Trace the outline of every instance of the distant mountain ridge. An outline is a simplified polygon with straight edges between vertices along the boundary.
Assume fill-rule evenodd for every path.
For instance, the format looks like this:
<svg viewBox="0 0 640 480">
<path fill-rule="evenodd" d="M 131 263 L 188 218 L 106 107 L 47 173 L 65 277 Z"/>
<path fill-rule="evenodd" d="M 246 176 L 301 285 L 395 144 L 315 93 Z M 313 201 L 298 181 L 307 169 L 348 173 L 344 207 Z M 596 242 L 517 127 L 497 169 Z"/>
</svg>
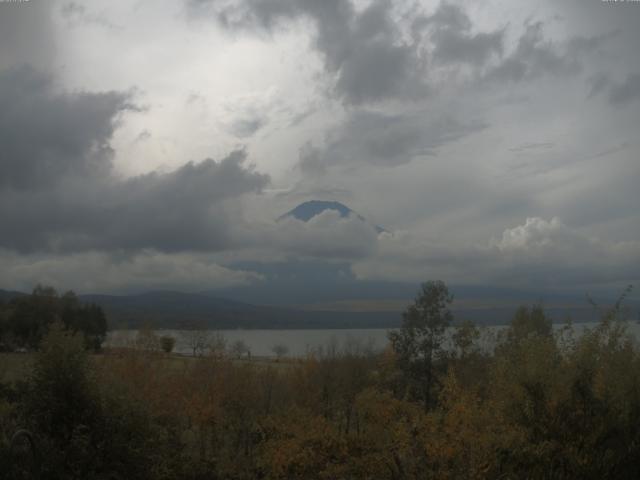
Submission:
<svg viewBox="0 0 640 480">
<path fill-rule="evenodd" d="M 309 312 L 292 308 L 254 305 L 238 301 L 221 298 L 205 293 L 189 293 L 173 291 L 151 291 L 139 294 L 123 295 L 87 294 L 77 296 L 81 301 L 96 304 L 103 308 L 108 319 L 109 329 L 136 328 L 146 325 L 156 328 L 178 329 L 184 328 L 233 329 L 315 329 L 338 328 L 387 328 L 399 326 L 400 316 L 393 312 L 374 312 L 370 313 L 348 312 Z M 9 299 L 22 294 L 18 292 L 6 292 Z M 0 299 L 4 291 L 0 290 Z"/>
<path fill-rule="evenodd" d="M 160 329 L 202 328 L 215 329 L 328 329 L 396 328 L 401 324 L 401 310 L 412 301 L 408 298 L 405 304 L 396 300 L 397 311 L 386 308 L 365 311 L 341 310 L 334 305 L 298 306 L 280 306 L 258 305 L 216 296 L 216 292 L 189 293 L 174 291 L 151 291 L 146 293 L 126 295 L 89 294 L 79 295 L 80 301 L 94 303 L 104 308 L 110 329 L 137 328 L 146 325 Z M 528 301 L 522 297 L 504 303 L 508 295 L 501 296 L 503 300 L 489 298 L 490 290 L 484 289 L 460 288 L 463 299 L 453 303 L 452 310 L 456 320 L 469 319 L 480 325 L 496 325 L 509 323 L 517 304 L 531 304 L 533 300 Z M 555 296 L 551 305 L 547 303 L 545 309 L 555 321 L 562 321 L 570 316 L 576 321 L 594 321 L 598 319 L 590 304 L 576 304 L 576 298 Z M 12 299 L 27 294 L 19 292 L 0 290 L 0 299 L 6 302 Z M 637 301 L 629 301 L 629 305 L 636 310 L 640 307 Z M 478 297 L 485 301 L 477 302 Z"/>
<path fill-rule="evenodd" d="M 14 298 L 26 295 L 25 293 L 16 291 L 0 290 L 0 302 L 8 302 Z"/>
<path fill-rule="evenodd" d="M 351 216 L 352 216 L 368 224 L 368 222 L 363 216 L 357 213 L 350 208 L 340 202 L 334 201 L 310 200 L 297 206 L 288 212 L 280 216 L 277 221 L 280 221 L 286 218 L 294 218 L 302 221 L 307 222 L 316 216 L 328 210 L 337 211 L 342 219 Z M 373 225 L 377 232 L 380 233 L 387 231 L 385 229 L 377 225 Z"/>
</svg>

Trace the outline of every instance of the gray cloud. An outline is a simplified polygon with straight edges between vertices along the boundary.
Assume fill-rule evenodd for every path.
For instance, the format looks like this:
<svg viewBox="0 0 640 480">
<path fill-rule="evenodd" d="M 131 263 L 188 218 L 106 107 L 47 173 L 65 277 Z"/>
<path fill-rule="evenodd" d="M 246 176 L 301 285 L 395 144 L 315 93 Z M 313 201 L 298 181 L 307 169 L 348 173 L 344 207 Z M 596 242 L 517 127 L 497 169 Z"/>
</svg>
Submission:
<svg viewBox="0 0 640 480">
<path fill-rule="evenodd" d="M 338 212 L 330 210 L 321 213 L 306 222 L 291 218 L 286 218 L 279 221 L 269 243 L 278 250 L 304 258 L 308 257 L 335 260 L 354 259 L 366 257 L 372 254 L 376 247 L 378 234 L 374 226 L 354 215 L 342 218 Z"/>
<path fill-rule="evenodd" d="M 536 22 L 526 25 L 524 34 L 520 38 L 514 51 L 488 73 L 486 78 L 493 81 L 502 82 L 515 82 L 532 79 L 545 74 L 560 75 L 578 73 L 581 69 L 581 64 L 575 54 L 575 48 L 571 51 L 562 51 L 550 41 L 545 40 L 543 33 L 544 22 Z M 580 43 L 580 48 L 584 45 Z"/>
<path fill-rule="evenodd" d="M 0 242 L 0 246 L 20 251 L 59 251 L 102 250 L 151 248 L 168 252 L 191 250 L 213 251 L 238 245 L 238 239 L 233 238 L 233 229 L 243 221 L 240 211 L 232 201 L 247 193 L 259 191 L 268 182 L 266 177 L 243 167 L 244 151 L 235 151 L 220 162 L 208 159 L 198 163 L 189 163 L 170 173 L 153 173 L 128 179 L 89 177 L 61 181 L 58 185 L 34 191 L 0 190 L 0 215 L 6 230 Z"/>
<path fill-rule="evenodd" d="M 519 153 L 533 150 L 546 149 L 551 149 L 556 145 L 552 142 L 530 142 L 514 147 L 508 149 L 512 152 Z"/>
<path fill-rule="evenodd" d="M 252 117 L 250 118 L 246 118 L 240 119 L 234 122 L 231 126 L 231 131 L 236 137 L 240 138 L 244 138 L 251 137 L 267 123 L 265 118 L 259 117 Z"/>
<path fill-rule="evenodd" d="M 473 35 L 465 34 L 448 29 L 437 32 L 436 38 L 436 47 L 434 54 L 436 60 L 444 62 L 465 62 L 477 64 L 484 64 L 492 54 L 500 54 L 502 51 L 502 32 L 486 33 L 480 33 Z"/>
<path fill-rule="evenodd" d="M 326 147 L 320 149 L 307 145 L 301 151 L 300 165 L 303 171 L 310 173 L 322 171 L 331 166 L 347 166 L 361 164 L 390 167 L 405 164 L 419 156 L 434 155 L 439 147 L 484 128 L 486 125 L 476 121 L 462 122 L 447 114 L 437 116 L 428 111 L 415 114 L 387 114 L 373 111 L 359 110 L 351 114 L 344 123 L 328 134 Z"/>
<path fill-rule="evenodd" d="M 613 86 L 610 91 L 609 99 L 612 104 L 621 105 L 640 99 L 640 74 L 629 74 L 624 82 Z"/>
<path fill-rule="evenodd" d="M 571 288 L 584 289 L 586 285 L 613 282 L 627 283 L 637 281 L 637 272 L 640 265 L 640 242 L 605 242 L 564 224 L 561 220 L 555 217 L 548 221 L 538 217 L 530 217 L 522 224 L 504 230 L 500 237 L 491 239 L 488 243 L 446 244 L 426 240 L 402 231 L 394 235 L 380 235 L 377 253 L 354 263 L 353 272 L 361 279 L 409 280 L 419 281 L 427 274 L 432 278 L 445 278 L 453 283 L 475 282 L 531 288 L 542 284 L 552 288 Z"/>
<path fill-rule="evenodd" d="M 12 66 L 27 64 L 41 68 L 48 69 L 51 65 L 55 52 L 54 34 L 51 22 L 51 2 L 46 0 L 32 0 L 28 2 L 0 2 L 0 70 Z"/>
<path fill-rule="evenodd" d="M 469 63 L 481 66 L 487 62 L 492 55 L 501 55 L 503 50 L 503 42 L 504 30 L 489 32 L 471 33 L 472 22 L 466 13 L 458 6 L 442 3 L 431 17 L 423 17 L 421 21 L 414 22 L 415 26 L 420 28 L 433 27 L 434 31 L 431 35 L 431 40 L 434 45 L 433 57 L 435 61 L 445 63 Z"/>
<path fill-rule="evenodd" d="M 352 261 L 358 277 L 419 281 L 437 276 L 452 281 L 549 284 L 620 281 L 637 277 L 637 145 L 633 142 L 638 113 L 632 108 L 610 108 L 638 100 L 638 8 L 595 2 L 544 2 L 533 9 L 508 7 L 491 16 L 485 7 L 390 0 L 188 0 L 192 18 L 216 19 L 231 35 L 183 24 L 171 2 L 102 5 L 98 0 L 83 2 L 33 0 L 19 4 L 0 3 L 0 222 L 0 282 L 27 285 L 40 281 L 99 290 L 197 287 L 251 281 L 254 275 L 223 268 L 253 256 L 263 262 L 309 259 L 341 268 Z M 310 222 L 270 222 L 302 198 L 339 199 L 393 231 L 411 230 L 407 235 L 381 236 L 363 225 L 327 215 Z M 243 138 L 260 166 L 274 173 L 274 198 L 259 193 L 269 180 L 248 165 L 245 150 L 177 167 L 176 158 L 205 159 L 209 151 L 227 152 Z M 139 97 L 154 108 L 138 116 L 127 113 Z M 54 78 L 17 65 L 25 63 L 64 73 Z M 84 28 L 109 18 L 123 28 Z M 147 171 L 163 164 L 163 170 L 127 178 L 119 171 Z M 315 58 L 306 58 L 299 42 L 308 37 Z M 122 92 L 132 81 L 139 85 L 139 95 Z M 300 144 L 299 170 L 290 170 Z M 305 286 L 313 272 L 295 279 Z M 584 102 L 587 95 L 605 100 Z M 134 47 L 121 56 L 122 45 Z"/>
<path fill-rule="evenodd" d="M 590 88 L 588 98 L 592 98 L 596 96 L 602 92 L 605 88 L 609 86 L 610 82 L 609 77 L 605 74 L 601 72 L 593 75 L 586 80 Z"/>
<path fill-rule="evenodd" d="M 216 18 L 222 26 L 232 29 L 260 28 L 272 30 L 294 19 L 303 18 L 311 19 L 316 29 L 314 44 L 323 57 L 327 71 L 336 76 L 336 91 L 348 104 L 359 104 L 393 98 L 414 98 L 427 94 L 423 75 L 425 66 L 417 45 L 403 40 L 398 24 L 392 20 L 393 3 L 387 0 L 375 0 L 361 12 L 357 12 L 350 0 L 327 0 L 323 1 L 309 0 L 294 1 L 288 0 L 245 0 L 237 2 L 221 2 L 213 0 L 187 0 L 190 11 L 195 15 L 208 15 Z"/>
<path fill-rule="evenodd" d="M 487 82 L 516 82 L 527 81 L 543 75 L 573 75 L 583 69 L 582 57 L 597 50 L 608 40 L 616 36 L 618 31 L 585 37 L 573 36 L 562 42 L 553 42 L 545 38 L 543 21 L 528 22 L 514 49 L 505 55 L 504 39 L 506 27 L 490 31 L 476 31 L 472 21 L 462 7 L 442 2 L 431 15 L 416 6 L 399 14 L 399 7 L 390 0 L 374 0 L 362 10 L 357 10 L 351 0 L 314 1 L 270 0 L 186 0 L 192 16 L 214 18 L 225 28 L 235 30 L 261 30 L 271 32 L 301 18 L 310 19 L 316 29 L 313 39 L 315 48 L 322 55 L 327 72 L 335 76 L 335 92 L 348 104 L 359 105 L 387 100 L 415 100 L 426 96 L 436 88 L 442 73 L 449 81 L 470 66 L 477 75 L 470 78 L 482 78 Z"/>
<path fill-rule="evenodd" d="M 127 106 L 128 95 L 114 92 L 96 94 L 82 93 L 59 93 L 52 88 L 50 79 L 28 68 L 5 72 L 0 75 L 0 140 L 3 145 L 0 161 L 0 215 L 4 233 L 0 239 L 0 247 L 26 252 L 130 249 L 153 248 L 161 251 L 214 250 L 229 246 L 232 227 L 243 220 L 233 201 L 246 193 L 259 191 L 269 179 L 242 165 L 247 154 L 239 149 L 218 162 L 208 159 L 198 163 L 191 162 L 167 173 L 154 173 L 123 179 L 113 171 L 110 141 L 119 115 Z"/>
<path fill-rule="evenodd" d="M 0 72 L 0 143 L 2 147 L 0 154 L 0 188 L 29 189 L 53 182 L 62 177 L 72 175 L 86 176 L 108 173 L 112 153 L 108 141 L 113 134 L 118 114 L 128 108 L 128 95 L 120 92 L 63 94 L 54 93 L 52 78 L 25 66 Z"/>
<path fill-rule="evenodd" d="M 88 252 L 59 255 L 17 255 L 13 252 L 0 250 L 0 285 L 10 285 L 19 290 L 28 291 L 39 283 L 54 285 L 60 290 L 71 289 L 85 293 L 117 293 L 163 289 L 180 289 L 194 291 L 249 284 L 261 281 L 262 277 L 254 272 L 227 268 L 218 264 L 209 256 L 201 254 L 167 254 L 151 250 L 144 250 L 131 255 L 125 255 L 116 253 Z"/>
<path fill-rule="evenodd" d="M 92 13 L 88 11 L 86 6 L 73 1 L 65 4 L 60 7 L 60 12 L 63 18 L 67 21 L 69 25 L 79 24 L 77 23 L 93 24 L 112 30 L 120 28 L 111 22 L 104 15 Z"/>
</svg>

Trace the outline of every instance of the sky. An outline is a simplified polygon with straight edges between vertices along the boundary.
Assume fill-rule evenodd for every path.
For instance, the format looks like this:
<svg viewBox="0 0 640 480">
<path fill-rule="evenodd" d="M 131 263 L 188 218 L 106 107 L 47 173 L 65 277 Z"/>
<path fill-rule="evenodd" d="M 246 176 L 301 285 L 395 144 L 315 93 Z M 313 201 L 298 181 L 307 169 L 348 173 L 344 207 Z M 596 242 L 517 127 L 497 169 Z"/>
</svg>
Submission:
<svg viewBox="0 0 640 480">
<path fill-rule="evenodd" d="M 453 285 L 476 285 L 563 292 L 619 292 L 628 284 L 640 285 L 640 139 L 640 3 L 591 0 L 541 1 L 271 0 L 103 0 L 0 2 L 0 288 L 30 290 L 37 282 L 82 292 L 123 293 L 162 289 L 247 292 L 270 285 L 308 285 L 308 300 L 340 281 L 355 285 L 410 284 L 439 278 Z M 279 216 L 307 200 L 341 201 L 367 220 L 327 211 L 306 222 Z"/>
</svg>

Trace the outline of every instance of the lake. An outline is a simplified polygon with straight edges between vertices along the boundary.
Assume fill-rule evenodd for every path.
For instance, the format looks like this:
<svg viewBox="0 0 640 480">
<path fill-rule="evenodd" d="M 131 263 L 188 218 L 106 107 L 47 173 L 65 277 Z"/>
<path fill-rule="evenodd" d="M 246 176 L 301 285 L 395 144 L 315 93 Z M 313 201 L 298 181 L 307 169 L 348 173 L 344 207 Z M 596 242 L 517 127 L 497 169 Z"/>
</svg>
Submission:
<svg viewBox="0 0 640 480">
<path fill-rule="evenodd" d="M 387 329 L 327 329 L 323 330 L 311 329 L 283 330 L 224 330 L 208 331 L 211 341 L 218 335 L 222 336 L 229 347 L 236 341 L 243 341 L 248 347 L 252 355 L 264 357 L 274 356 L 273 347 L 281 344 L 287 348 L 289 356 L 301 357 L 320 349 L 334 348 L 338 350 L 361 348 L 369 348 L 375 350 L 382 350 L 387 343 Z M 175 330 L 158 330 L 155 334 L 173 336 L 176 340 L 176 345 L 174 349 L 175 353 L 192 354 L 189 339 L 189 331 Z M 137 336 L 138 330 L 116 330 L 109 333 L 105 345 L 113 347 L 124 346 L 132 343 Z"/>
<path fill-rule="evenodd" d="M 319 350 L 334 349 L 340 351 L 349 350 L 354 352 L 368 350 L 381 351 L 388 343 L 387 337 L 388 329 L 314 329 L 268 330 L 236 330 L 224 330 L 208 331 L 207 335 L 212 342 L 217 334 L 224 338 L 227 346 L 231 346 L 234 342 L 243 341 L 248 347 L 252 356 L 269 357 L 276 356 L 272 348 L 277 345 L 284 345 L 288 351 L 287 356 L 301 357 Z M 114 347 L 131 345 L 138 334 L 138 330 L 114 330 L 109 333 L 104 346 Z M 192 354 L 189 344 L 189 332 L 180 330 L 157 330 L 155 334 L 173 336 L 176 340 L 176 345 L 173 352 L 184 354 Z M 480 344 L 486 347 L 493 344 L 497 335 L 505 326 L 480 327 L 481 333 Z M 586 328 L 592 328 L 598 324 L 595 322 L 574 324 L 574 330 L 578 335 Z M 635 322 L 628 322 L 628 331 L 636 337 L 640 339 L 640 325 Z M 565 324 L 553 324 L 556 330 L 562 328 Z"/>
</svg>

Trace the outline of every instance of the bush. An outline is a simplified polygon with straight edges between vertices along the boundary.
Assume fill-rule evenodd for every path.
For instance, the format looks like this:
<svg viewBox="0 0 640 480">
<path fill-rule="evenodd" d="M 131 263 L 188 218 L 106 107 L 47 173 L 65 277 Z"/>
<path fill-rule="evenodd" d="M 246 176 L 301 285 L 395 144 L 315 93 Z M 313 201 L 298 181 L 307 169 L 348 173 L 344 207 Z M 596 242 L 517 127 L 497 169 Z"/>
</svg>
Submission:
<svg viewBox="0 0 640 480">
<path fill-rule="evenodd" d="M 176 341 L 174 337 L 168 336 L 162 336 L 160 339 L 160 344 L 161 348 L 164 352 L 168 354 L 172 352 L 175 346 Z"/>
</svg>

